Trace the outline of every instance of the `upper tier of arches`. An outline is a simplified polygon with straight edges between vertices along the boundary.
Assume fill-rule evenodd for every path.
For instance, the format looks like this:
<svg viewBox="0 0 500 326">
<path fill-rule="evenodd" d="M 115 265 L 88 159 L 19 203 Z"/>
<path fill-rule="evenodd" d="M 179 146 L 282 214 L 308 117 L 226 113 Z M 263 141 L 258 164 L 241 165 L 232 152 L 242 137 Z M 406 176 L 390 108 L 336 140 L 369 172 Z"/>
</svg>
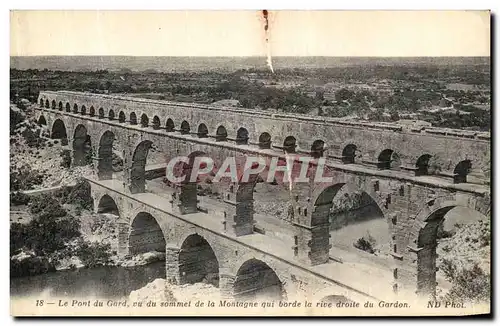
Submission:
<svg viewBox="0 0 500 326">
<path fill-rule="evenodd" d="M 433 175 L 451 178 L 456 183 L 470 182 L 466 176 L 475 171 L 475 179 L 486 180 L 484 166 L 479 166 L 475 161 L 474 155 L 459 155 L 447 160 L 440 154 L 433 155 L 432 150 L 428 153 L 424 152 L 408 155 L 406 149 L 394 144 L 394 148 L 382 148 L 378 146 L 368 146 L 355 139 L 348 142 L 343 142 L 340 146 L 330 139 L 312 136 L 310 140 L 301 139 L 296 131 L 291 130 L 288 135 L 281 132 L 273 132 L 273 125 L 264 131 L 260 127 L 258 132 L 253 132 L 248 128 L 241 126 L 235 127 L 233 122 L 228 121 L 222 124 L 216 124 L 205 121 L 190 120 L 156 114 L 150 116 L 147 112 L 137 110 L 109 108 L 86 104 L 58 101 L 51 99 L 41 99 L 40 104 L 45 108 L 64 111 L 75 114 L 87 115 L 99 119 L 116 121 L 120 123 L 172 133 L 178 133 L 199 138 L 211 138 L 219 142 L 230 142 L 240 145 L 255 146 L 263 150 L 274 149 L 290 154 L 295 153 L 310 156 L 314 158 L 327 157 L 337 159 L 346 164 L 361 164 L 383 170 L 394 170 L 405 171 L 416 176 Z"/>
</svg>

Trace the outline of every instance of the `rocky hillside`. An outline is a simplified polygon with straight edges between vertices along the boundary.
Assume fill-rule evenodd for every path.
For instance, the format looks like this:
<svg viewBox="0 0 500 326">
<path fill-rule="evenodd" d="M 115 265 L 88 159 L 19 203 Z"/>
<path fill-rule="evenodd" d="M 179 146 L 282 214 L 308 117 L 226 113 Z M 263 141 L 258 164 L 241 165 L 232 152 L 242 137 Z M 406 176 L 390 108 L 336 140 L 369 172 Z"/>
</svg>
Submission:
<svg viewBox="0 0 500 326">
<path fill-rule="evenodd" d="M 33 110 L 29 106 L 20 108 L 15 105 L 10 105 L 10 112 L 11 123 L 10 136 L 10 157 L 11 191 L 38 189 L 63 185 L 68 185 L 75 184 L 78 177 L 92 174 L 92 167 L 88 166 L 71 168 L 65 168 L 64 156 L 69 154 L 70 146 L 61 144 L 61 140 L 48 138 L 49 132 L 46 126 L 38 124 Z"/>
<path fill-rule="evenodd" d="M 437 295 L 444 295 L 445 299 L 456 301 L 480 302 L 489 302 L 491 290 L 491 256 L 491 238 L 490 219 L 485 219 L 457 227 L 457 232 L 450 237 L 440 239 L 437 251 L 438 255 L 438 284 L 441 288 Z M 439 282 L 439 278 L 446 280 L 446 282 Z"/>
</svg>

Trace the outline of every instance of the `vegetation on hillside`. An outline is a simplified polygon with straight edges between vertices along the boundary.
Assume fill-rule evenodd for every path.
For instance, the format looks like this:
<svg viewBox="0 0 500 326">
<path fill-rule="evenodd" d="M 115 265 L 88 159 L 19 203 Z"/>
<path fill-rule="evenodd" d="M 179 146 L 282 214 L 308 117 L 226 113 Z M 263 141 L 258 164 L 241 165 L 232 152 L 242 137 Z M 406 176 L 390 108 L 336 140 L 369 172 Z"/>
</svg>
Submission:
<svg viewBox="0 0 500 326">
<path fill-rule="evenodd" d="M 300 113 L 336 117 L 354 116 L 374 121 L 396 121 L 403 118 L 421 119 L 441 127 L 489 130 L 491 122 L 490 111 L 490 70 L 488 64 L 469 65 L 451 65 L 416 64 L 392 66 L 386 65 L 343 66 L 318 69 L 298 68 L 277 69 L 274 74 L 265 69 L 241 69 L 233 71 L 189 71 L 166 73 L 155 71 L 134 72 L 129 69 L 114 71 L 103 70 L 89 71 L 79 71 L 23 70 L 11 69 L 11 99 L 26 98 L 35 103 L 40 90 L 70 90 L 100 93 L 125 93 L 154 99 L 206 103 L 212 103 L 222 100 L 236 100 L 240 107 L 250 109 L 271 109 L 289 113 Z M 453 110 L 440 110 L 448 107 L 453 102 Z"/>
<path fill-rule="evenodd" d="M 451 288 L 448 292 L 441 296 L 441 300 L 446 300 L 454 302 L 477 303 L 489 302 L 491 291 L 490 260 L 491 246 L 490 248 L 491 237 L 490 220 L 481 220 L 465 225 L 456 224 L 454 232 L 446 231 L 448 232 L 439 231 L 438 234 L 442 242 L 444 238 L 445 245 L 442 247 L 443 253 L 439 253 L 438 262 L 439 271 L 442 272 L 446 280 L 451 283 Z"/>
<path fill-rule="evenodd" d="M 63 205 L 70 203 L 77 211 L 93 209 L 93 202 L 90 196 L 90 187 L 88 183 L 81 181 L 74 188 L 66 187 L 54 194 L 44 194 L 30 197 L 17 193 L 11 194 L 11 205 L 23 204 L 28 206 L 29 211 L 33 216 L 32 220 L 25 224 L 17 223 L 11 223 L 10 235 L 11 275 L 16 276 L 32 275 L 53 270 L 61 259 L 74 256 L 78 257 L 85 266 L 90 267 L 109 264 L 111 252 L 110 244 L 92 243 L 87 242 L 82 239 L 79 219 L 71 215 Z"/>
<path fill-rule="evenodd" d="M 444 295 L 443 300 L 456 303 L 464 302 L 481 303 L 489 302 L 491 297 L 491 281 L 490 274 L 482 270 L 477 263 L 468 268 L 459 268 L 453 260 L 445 259 L 441 265 L 441 268 L 446 276 L 447 280 L 452 283 L 452 288 Z"/>
</svg>

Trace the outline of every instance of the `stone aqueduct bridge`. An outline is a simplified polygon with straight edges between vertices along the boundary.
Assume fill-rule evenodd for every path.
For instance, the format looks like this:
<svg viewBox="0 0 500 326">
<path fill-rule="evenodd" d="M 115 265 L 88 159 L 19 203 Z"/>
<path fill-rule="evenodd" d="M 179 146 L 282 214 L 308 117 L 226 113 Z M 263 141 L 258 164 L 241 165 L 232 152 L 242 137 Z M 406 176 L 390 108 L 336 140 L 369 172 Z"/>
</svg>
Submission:
<svg viewBox="0 0 500 326">
<path fill-rule="evenodd" d="M 261 290 L 279 297 L 304 296 L 313 299 L 341 296 L 360 301 L 369 297 L 383 300 L 416 295 L 434 295 L 436 282 L 436 251 L 438 226 L 448 211 L 460 205 L 490 217 L 489 165 L 490 159 L 489 134 L 431 128 L 419 129 L 392 124 L 363 124 L 297 116 L 275 115 L 260 111 L 247 111 L 198 105 L 64 91 L 53 92 L 45 91 L 39 95 L 39 122 L 47 124 L 53 138 L 67 138 L 73 147 L 73 164 L 82 164 L 84 143 L 90 139 L 94 155 L 95 177 L 89 179 L 96 210 L 112 211 L 120 216 L 119 231 L 120 253 L 131 254 L 152 250 L 166 251 L 167 279 L 176 283 L 196 282 L 204 278 L 219 286 L 223 296 L 247 299 Z M 296 152 L 326 158 L 325 175 L 333 177 L 334 183 L 326 185 L 311 185 L 306 193 L 290 193 L 291 218 L 279 221 L 281 230 L 276 232 L 253 213 L 253 191 L 256 179 L 244 184 L 231 184 L 223 195 L 224 200 L 200 209 L 196 192 L 196 184 L 185 183 L 160 194 L 146 191 L 145 169 L 148 151 L 153 146 L 170 157 L 207 153 L 217 164 L 230 156 L 259 155 L 268 157 L 283 156 L 283 152 Z M 329 218 L 333 197 L 344 184 L 353 185 L 370 195 L 384 214 L 391 237 L 392 264 L 380 273 L 332 261 L 329 256 L 330 245 L 336 241 L 329 236 Z M 112 170 L 112 148 L 122 148 L 124 168 L 122 177 L 117 179 Z M 432 175 L 430 163 L 440 168 L 440 172 Z"/>
</svg>

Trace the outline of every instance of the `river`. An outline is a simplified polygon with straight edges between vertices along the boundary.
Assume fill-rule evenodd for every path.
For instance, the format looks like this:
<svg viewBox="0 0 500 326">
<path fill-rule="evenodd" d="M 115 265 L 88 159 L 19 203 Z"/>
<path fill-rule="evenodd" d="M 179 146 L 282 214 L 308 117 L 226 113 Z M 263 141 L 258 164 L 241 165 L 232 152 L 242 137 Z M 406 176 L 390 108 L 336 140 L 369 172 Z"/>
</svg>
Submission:
<svg viewBox="0 0 500 326">
<path fill-rule="evenodd" d="M 127 298 L 131 291 L 144 287 L 145 285 L 158 278 L 165 278 L 165 262 L 157 262 L 147 265 L 127 268 L 121 267 L 100 267 L 89 269 L 85 268 L 67 271 L 60 271 L 33 276 L 14 278 L 10 278 L 10 284 L 11 298 L 34 297 L 45 297 L 49 296 L 60 297 L 95 298 L 97 297 L 118 299 Z"/>
</svg>

